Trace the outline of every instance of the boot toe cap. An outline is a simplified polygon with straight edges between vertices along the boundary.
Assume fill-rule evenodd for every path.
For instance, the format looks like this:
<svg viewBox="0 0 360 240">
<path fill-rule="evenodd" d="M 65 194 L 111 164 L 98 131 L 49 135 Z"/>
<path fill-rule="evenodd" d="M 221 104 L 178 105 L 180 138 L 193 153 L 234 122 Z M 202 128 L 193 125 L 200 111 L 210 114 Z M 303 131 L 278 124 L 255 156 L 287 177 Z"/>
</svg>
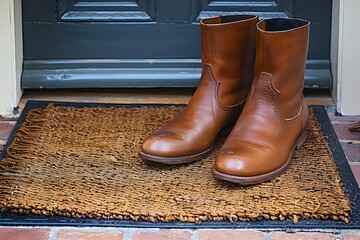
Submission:
<svg viewBox="0 0 360 240">
<path fill-rule="evenodd" d="M 157 136 L 149 136 L 144 142 L 142 146 L 141 151 L 146 154 L 151 155 L 163 157 L 171 157 L 176 156 L 179 145 L 176 140 L 170 138 L 166 138 Z"/>
<path fill-rule="evenodd" d="M 250 177 L 260 175 L 264 173 L 264 168 L 262 156 L 259 156 L 259 154 L 240 153 L 233 151 L 227 151 L 219 154 L 214 164 L 214 169 L 221 173 L 234 176 L 241 177 Z"/>
</svg>

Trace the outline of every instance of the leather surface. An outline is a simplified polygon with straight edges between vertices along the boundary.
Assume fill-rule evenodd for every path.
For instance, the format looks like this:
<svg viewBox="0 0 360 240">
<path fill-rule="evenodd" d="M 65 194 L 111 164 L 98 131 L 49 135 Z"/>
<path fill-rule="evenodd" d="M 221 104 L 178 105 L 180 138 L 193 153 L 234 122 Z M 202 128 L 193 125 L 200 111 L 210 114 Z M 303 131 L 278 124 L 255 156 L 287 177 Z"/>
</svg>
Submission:
<svg viewBox="0 0 360 240">
<path fill-rule="evenodd" d="M 157 131 L 147 137 L 144 142 L 141 151 L 150 155 L 164 157 L 171 157 L 188 156 L 201 152 L 210 148 L 220 131 L 225 128 L 234 124 L 238 118 L 249 90 L 253 76 L 253 70 L 255 55 L 255 37 L 257 18 L 256 16 L 246 16 L 244 20 L 222 23 L 221 17 L 206 19 L 202 20 L 200 24 L 201 29 L 202 49 L 202 75 L 197 89 L 187 106 L 177 117 L 166 124 Z"/>
<path fill-rule="evenodd" d="M 309 23 L 301 20 L 291 19 L 277 21 L 289 21 L 290 27 L 286 26 L 287 22 L 280 24 L 290 29 L 276 32 L 276 24 L 271 26 L 272 31 L 267 31 L 266 25 L 267 20 L 260 21 L 257 26 L 256 41 L 256 55 L 254 77 L 250 93 L 243 111 L 231 133 L 224 144 L 214 164 L 214 168 L 219 172 L 233 176 L 250 177 L 262 175 L 270 173 L 285 165 L 290 159 L 298 139 L 306 128 L 308 116 L 308 108 L 304 102 L 303 95 L 304 74 L 308 45 Z M 291 21 L 296 21 L 295 27 L 291 27 Z"/>
</svg>

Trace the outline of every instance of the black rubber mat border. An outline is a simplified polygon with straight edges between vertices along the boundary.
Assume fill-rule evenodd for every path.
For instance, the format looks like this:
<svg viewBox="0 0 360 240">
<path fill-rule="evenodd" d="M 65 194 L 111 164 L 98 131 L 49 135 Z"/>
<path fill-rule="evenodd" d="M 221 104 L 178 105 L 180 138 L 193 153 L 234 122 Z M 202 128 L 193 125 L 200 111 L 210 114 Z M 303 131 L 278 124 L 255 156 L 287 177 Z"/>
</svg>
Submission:
<svg viewBox="0 0 360 240">
<path fill-rule="evenodd" d="M 227 221 L 219 222 L 205 222 L 201 224 L 185 223 L 181 222 L 161 223 L 154 223 L 142 221 L 113 220 L 93 219 L 86 218 L 82 219 L 54 216 L 50 217 L 31 214 L 25 215 L 14 214 L 6 212 L 0 213 L 0 225 L 9 226 L 61 226 L 84 227 L 115 227 L 138 228 L 182 228 L 197 229 L 208 228 L 217 229 L 221 228 L 232 229 L 238 228 L 239 229 L 263 229 L 267 230 L 271 229 L 280 230 L 317 230 L 336 229 L 341 230 L 360 229 L 360 190 L 351 169 L 327 114 L 326 109 L 322 106 L 311 106 L 325 135 L 342 179 L 344 183 L 346 191 L 353 206 L 353 210 L 348 224 L 341 221 L 325 220 L 301 220 L 296 224 L 290 220 L 282 221 L 278 220 L 274 221 L 265 220 L 248 222 L 240 222 L 232 223 Z M 101 106 L 104 107 L 134 107 L 149 106 L 153 107 L 168 106 L 173 106 L 177 104 L 112 104 L 90 103 L 53 102 L 41 101 L 28 101 L 20 116 L 18 121 L 13 130 L 0 156 L 0 160 L 5 157 L 7 148 L 13 140 L 17 132 L 29 111 L 36 108 L 45 108 L 50 102 L 56 106 L 89 107 Z"/>
</svg>

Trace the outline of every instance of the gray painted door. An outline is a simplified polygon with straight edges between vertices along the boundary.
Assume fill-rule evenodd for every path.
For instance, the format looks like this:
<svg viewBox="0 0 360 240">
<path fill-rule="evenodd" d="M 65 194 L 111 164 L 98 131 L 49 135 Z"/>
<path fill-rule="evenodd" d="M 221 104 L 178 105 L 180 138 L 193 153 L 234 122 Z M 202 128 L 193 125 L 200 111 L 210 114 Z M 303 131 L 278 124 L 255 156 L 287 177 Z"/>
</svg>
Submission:
<svg viewBox="0 0 360 240">
<path fill-rule="evenodd" d="M 125 87 L 155 87 L 196 86 L 201 72 L 199 21 L 203 18 L 228 14 L 258 14 L 260 18 L 279 17 L 297 17 L 309 20 L 312 24 L 305 85 L 311 88 L 331 88 L 331 79 L 329 65 L 331 10 L 332 1 L 326 0 L 260 0 L 235 0 L 231 1 L 217 0 L 94 0 L 23 0 L 24 66 L 22 85 L 23 89 L 54 88 L 102 88 Z"/>
</svg>

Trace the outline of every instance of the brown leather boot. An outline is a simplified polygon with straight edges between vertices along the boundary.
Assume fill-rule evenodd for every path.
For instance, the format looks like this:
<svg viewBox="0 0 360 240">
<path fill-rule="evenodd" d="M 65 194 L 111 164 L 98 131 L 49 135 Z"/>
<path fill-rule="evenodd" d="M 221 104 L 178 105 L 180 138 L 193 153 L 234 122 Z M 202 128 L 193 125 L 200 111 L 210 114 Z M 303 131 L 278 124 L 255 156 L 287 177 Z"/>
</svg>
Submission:
<svg viewBox="0 0 360 240">
<path fill-rule="evenodd" d="M 296 148 L 300 148 L 305 143 L 308 114 L 308 106 L 304 103 L 303 92 L 305 65 L 307 56 L 309 28 L 309 22 L 297 19 L 271 19 L 261 21 L 257 24 L 256 47 L 256 55 L 253 84 L 243 111 L 232 131 L 221 149 L 213 167 L 212 173 L 217 178 L 244 185 L 260 183 L 275 178 L 285 171 L 290 165 L 292 156 Z"/>
<path fill-rule="evenodd" d="M 221 16 L 200 21 L 202 45 L 202 75 L 197 89 L 187 106 L 177 117 L 146 138 L 139 154 L 142 158 L 149 160 L 166 164 L 178 164 L 191 162 L 203 158 L 211 152 L 215 139 L 222 134 L 228 134 L 235 123 L 241 111 L 251 85 L 255 55 L 255 41 L 257 16 L 249 15 L 235 15 L 231 16 Z"/>
</svg>

